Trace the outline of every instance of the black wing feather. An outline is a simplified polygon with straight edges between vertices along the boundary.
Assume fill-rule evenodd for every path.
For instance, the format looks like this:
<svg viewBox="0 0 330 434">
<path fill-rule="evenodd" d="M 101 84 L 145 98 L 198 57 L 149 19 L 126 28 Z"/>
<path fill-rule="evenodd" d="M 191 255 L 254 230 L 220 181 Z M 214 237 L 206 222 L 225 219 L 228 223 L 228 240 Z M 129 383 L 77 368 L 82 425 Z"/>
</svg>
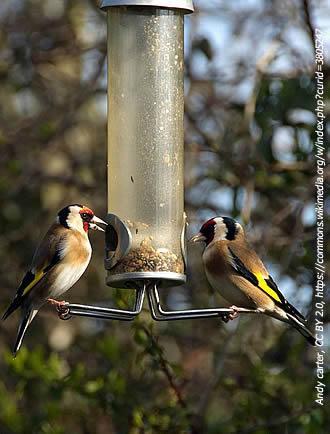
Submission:
<svg viewBox="0 0 330 434">
<path fill-rule="evenodd" d="M 35 276 L 35 274 L 29 270 L 25 275 L 23 278 L 21 283 L 18 288 L 15 296 L 13 300 L 3 315 L 2 318 L 4 320 L 20 306 L 24 298 L 23 293 L 25 288 L 34 280 Z"/>
<path fill-rule="evenodd" d="M 305 317 L 292 305 L 286 300 L 284 296 L 279 289 L 272 277 L 269 274 L 267 279 L 264 279 L 268 286 L 277 294 L 281 301 L 281 303 L 273 299 L 274 302 L 279 306 L 286 312 L 299 319 L 299 320 L 306 321 Z M 235 263 L 234 270 L 239 274 L 261 290 L 264 289 L 260 288 L 258 280 L 254 274 L 248 270 L 240 259 L 233 252 L 229 246 L 229 250 Z"/>
<path fill-rule="evenodd" d="M 28 294 L 24 295 L 24 291 L 27 286 L 35 279 L 35 275 L 30 269 L 23 278 L 21 283 L 18 288 L 15 296 L 13 300 L 1 318 L 4 320 L 10 315 L 19 307 L 20 307 L 24 300 Z M 39 283 L 44 277 L 48 271 L 49 271 L 59 262 L 61 258 L 59 249 L 57 249 L 52 259 L 48 265 L 42 270 L 45 274 L 37 283 Z"/>
<path fill-rule="evenodd" d="M 258 280 L 254 274 L 248 270 L 240 259 L 233 252 L 229 246 L 229 250 L 235 263 L 235 267 L 233 267 L 235 271 L 255 286 L 258 287 Z"/>
<path fill-rule="evenodd" d="M 286 300 L 284 296 L 280 291 L 276 284 L 270 275 L 269 274 L 268 279 L 264 279 L 270 287 L 276 292 L 281 300 L 282 304 L 280 304 L 284 311 L 303 321 L 306 321 L 305 317 L 291 304 Z"/>
</svg>

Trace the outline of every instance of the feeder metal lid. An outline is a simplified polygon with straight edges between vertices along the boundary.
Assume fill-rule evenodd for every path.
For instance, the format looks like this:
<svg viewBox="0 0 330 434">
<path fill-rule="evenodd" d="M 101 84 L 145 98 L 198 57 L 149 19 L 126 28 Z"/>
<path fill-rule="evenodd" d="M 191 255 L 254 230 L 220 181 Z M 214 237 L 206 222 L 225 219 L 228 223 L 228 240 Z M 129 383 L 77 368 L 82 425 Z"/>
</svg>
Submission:
<svg viewBox="0 0 330 434">
<path fill-rule="evenodd" d="M 161 7 L 173 9 L 178 9 L 182 10 L 186 13 L 192 13 L 194 10 L 194 8 L 192 0 L 102 0 L 100 7 L 102 9 L 107 9 L 108 7 L 121 6 L 144 6 Z"/>
</svg>

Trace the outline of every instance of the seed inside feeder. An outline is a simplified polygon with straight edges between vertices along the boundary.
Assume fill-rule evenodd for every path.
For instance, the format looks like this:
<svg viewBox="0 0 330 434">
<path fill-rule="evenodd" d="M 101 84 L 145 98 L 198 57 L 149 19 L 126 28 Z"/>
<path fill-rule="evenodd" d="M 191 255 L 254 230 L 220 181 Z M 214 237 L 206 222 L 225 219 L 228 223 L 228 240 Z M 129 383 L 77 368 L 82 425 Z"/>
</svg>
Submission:
<svg viewBox="0 0 330 434">
<path fill-rule="evenodd" d="M 182 260 L 177 255 L 165 248 L 155 249 L 151 244 L 150 238 L 148 237 L 142 241 L 138 247 L 134 247 L 112 270 L 113 273 L 145 272 L 150 271 L 158 271 L 180 273 L 184 273 L 184 268 Z"/>
</svg>

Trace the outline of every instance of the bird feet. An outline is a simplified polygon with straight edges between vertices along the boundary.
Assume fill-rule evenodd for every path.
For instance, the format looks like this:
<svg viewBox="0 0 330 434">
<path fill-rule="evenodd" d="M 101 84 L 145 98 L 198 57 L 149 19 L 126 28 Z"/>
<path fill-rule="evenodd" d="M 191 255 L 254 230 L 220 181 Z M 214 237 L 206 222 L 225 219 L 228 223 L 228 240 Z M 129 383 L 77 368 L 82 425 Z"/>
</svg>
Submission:
<svg viewBox="0 0 330 434">
<path fill-rule="evenodd" d="M 226 314 L 222 316 L 222 320 L 226 323 L 230 320 L 236 319 L 239 315 L 238 307 L 237 307 L 234 305 L 229 308 L 232 309 L 233 312 Z"/>
<path fill-rule="evenodd" d="M 50 298 L 48 298 L 47 301 L 51 304 L 57 307 L 57 308 L 62 307 L 67 304 L 67 302 L 63 300 L 64 301 L 60 301 Z"/>
<path fill-rule="evenodd" d="M 56 306 L 56 309 L 58 313 L 59 318 L 63 320 L 66 320 L 70 318 L 68 305 L 69 303 L 63 300 L 64 301 L 59 301 L 54 299 L 48 298 L 47 301 L 54 306 Z"/>
</svg>

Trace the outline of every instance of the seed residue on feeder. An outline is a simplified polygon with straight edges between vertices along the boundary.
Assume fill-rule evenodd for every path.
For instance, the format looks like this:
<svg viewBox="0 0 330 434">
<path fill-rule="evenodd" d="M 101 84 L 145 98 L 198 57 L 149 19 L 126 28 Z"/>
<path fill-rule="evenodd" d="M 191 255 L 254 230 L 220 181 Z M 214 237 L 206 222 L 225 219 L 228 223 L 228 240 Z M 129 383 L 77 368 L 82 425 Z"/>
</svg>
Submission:
<svg viewBox="0 0 330 434">
<path fill-rule="evenodd" d="M 182 260 L 175 254 L 164 248 L 155 249 L 151 244 L 150 237 L 143 240 L 138 247 L 134 248 L 114 267 L 113 272 L 118 273 L 138 272 L 153 271 L 157 272 L 158 271 L 180 273 L 184 273 L 184 268 Z"/>
<path fill-rule="evenodd" d="M 148 224 L 137 221 L 138 222 L 134 222 L 128 219 L 125 219 L 124 222 L 130 229 L 135 228 L 143 229 L 147 229 L 149 226 Z"/>
</svg>

